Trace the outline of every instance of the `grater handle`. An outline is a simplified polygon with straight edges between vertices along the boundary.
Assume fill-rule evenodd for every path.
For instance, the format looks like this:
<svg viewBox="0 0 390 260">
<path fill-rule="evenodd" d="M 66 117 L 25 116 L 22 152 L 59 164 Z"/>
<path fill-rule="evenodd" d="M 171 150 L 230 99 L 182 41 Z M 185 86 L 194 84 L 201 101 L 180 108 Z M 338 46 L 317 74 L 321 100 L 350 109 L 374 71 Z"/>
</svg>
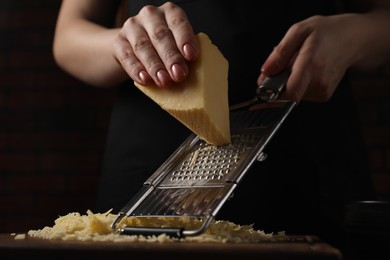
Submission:
<svg viewBox="0 0 390 260">
<path fill-rule="evenodd" d="M 262 83 L 262 84 L 257 87 L 256 91 L 256 95 L 253 99 L 249 100 L 230 106 L 230 111 L 234 111 L 246 109 L 255 105 L 261 103 L 277 99 L 280 93 L 284 88 L 286 84 L 288 78 L 291 73 L 291 69 L 288 68 L 283 71 L 271 77 L 267 77 Z"/>
<path fill-rule="evenodd" d="M 277 99 L 281 91 L 282 91 L 286 84 L 288 78 L 291 72 L 291 68 L 289 68 L 276 75 L 271 77 L 267 77 L 262 83 L 263 84 L 259 85 L 256 91 L 257 99 L 264 101 L 273 100 Z"/>
</svg>

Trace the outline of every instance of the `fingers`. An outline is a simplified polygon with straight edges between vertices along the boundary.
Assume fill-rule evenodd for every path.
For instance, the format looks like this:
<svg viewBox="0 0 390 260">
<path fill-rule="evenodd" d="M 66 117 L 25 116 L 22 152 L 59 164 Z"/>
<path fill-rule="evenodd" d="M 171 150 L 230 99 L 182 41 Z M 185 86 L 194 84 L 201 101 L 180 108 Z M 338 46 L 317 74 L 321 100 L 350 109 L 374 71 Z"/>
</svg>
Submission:
<svg viewBox="0 0 390 260">
<path fill-rule="evenodd" d="M 116 42 L 116 49 L 115 54 L 121 64 L 132 79 L 142 84 L 152 81 L 159 87 L 165 87 L 169 86 L 174 82 L 181 82 L 186 78 L 189 72 L 188 62 L 197 59 L 199 52 L 199 48 L 197 39 L 185 14 L 182 10 L 172 3 L 167 3 L 159 7 L 147 6 L 142 9 L 137 16 L 129 18 L 123 25 L 119 38 Z"/>
<path fill-rule="evenodd" d="M 298 55 L 293 64 L 291 69 L 291 73 L 289 78 L 286 84 L 286 88 L 282 96 L 284 98 L 295 101 L 299 103 L 302 99 L 306 92 L 311 81 L 311 68 L 307 65 L 310 64 L 310 56 L 305 55 L 301 54 L 303 55 Z"/>
<path fill-rule="evenodd" d="M 172 33 L 167 24 L 165 17 L 171 15 L 167 12 L 162 12 L 157 8 L 151 6 L 143 9 L 140 14 L 141 18 L 142 26 L 145 29 L 143 37 L 149 37 L 150 41 L 148 41 L 150 49 L 135 49 L 135 53 L 142 63 L 147 66 L 151 66 L 150 71 L 152 78 L 154 72 L 157 76 L 157 80 L 160 81 L 158 85 L 162 86 L 170 84 L 172 80 L 178 82 L 179 82 L 186 78 L 188 71 L 188 66 L 185 59 L 178 48 Z M 154 65 L 156 69 L 153 68 Z"/>
<path fill-rule="evenodd" d="M 171 3 L 167 3 L 163 5 L 166 7 L 166 20 L 167 24 L 173 35 L 175 41 L 179 50 L 185 59 L 189 61 L 194 61 L 198 57 L 199 53 L 199 44 L 197 38 L 194 33 L 191 25 L 188 20 L 184 11 Z"/>
<path fill-rule="evenodd" d="M 337 33 L 333 36 L 334 26 L 329 27 L 329 22 L 326 18 L 318 17 L 313 17 L 305 22 L 310 23 L 317 29 L 311 32 L 304 41 L 292 63 L 292 72 L 287 84 L 285 95 L 298 102 L 303 99 L 307 101 L 318 102 L 326 102 L 331 98 L 337 86 L 345 73 L 347 67 L 344 63 L 341 50 L 343 50 L 337 43 L 340 36 Z M 337 23 L 335 26 L 339 26 Z"/>
<path fill-rule="evenodd" d="M 153 42 L 145 28 L 136 18 L 129 18 L 124 26 L 124 32 L 125 36 L 131 47 L 132 51 L 134 55 L 143 66 L 150 77 L 155 82 L 157 86 L 162 87 L 168 86 L 172 84 L 172 79 L 169 74 L 157 50 L 153 43 Z"/>
<path fill-rule="evenodd" d="M 120 32 L 113 44 L 114 54 L 115 57 L 129 76 L 135 81 L 140 84 L 145 85 L 151 84 L 152 80 L 149 74 L 143 65 L 138 59 L 135 55 L 132 48 L 130 44 L 123 33 L 124 32 Z"/>
<path fill-rule="evenodd" d="M 342 51 L 343 49 L 339 44 L 340 33 L 337 32 L 339 25 L 328 18 L 316 16 L 310 18 L 291 27 L 278 45 L 273 50 L 262 67 L 262 72 L 258 79 L 258 85 L 262 82 L 266 76 L 271 76 L 283 70 L 289 65 L 291 68 L 291 73 L 281 98 L 292 100 L 299 102 L 303 99 L 308 101 L 321 102 L 329 100 L 343 76 L 347 67 L 344 60 Z"/>
<path fill-rule="evenodd" d="M 288 30 L 286 34 L 277 46 L 273 50 L 263 65 L 262 72 L 266 75 L 273 75 L 279 72 L 289 65 L 300 48 L 305 40 L 311 32 L 311 27 L 303 26 L 299 23 L 294 25 Z"/>
<path fill-rule="evenodd" d="M 259 86 L 265 77 L 274 75 L 280 72 L 289 66 L 291 66 L 291 73 L 284 90 L 280 98 L 286 98 L 298 102 L 301 100 L 306 89 L 306 85 L 310 82 L 305 83 L 305 81 L 310 81 L 307 78 L 307 71 L 303 70 L 300 66 L 296 64 L 296 57 L 300 56 L 297 55 L 310 32 L 307 28 L 303 28 L 298 25 L 293 25 L 287 32 L 281 41 L 273 50 L 266 60 L 262 67 L 262 72 L 258 79 Z M 298 64 L 302 63 L 305 64 L 304 59 L 300 58 Z M 304 77 L 304 80 L 301 78 Z"/>
</svg>

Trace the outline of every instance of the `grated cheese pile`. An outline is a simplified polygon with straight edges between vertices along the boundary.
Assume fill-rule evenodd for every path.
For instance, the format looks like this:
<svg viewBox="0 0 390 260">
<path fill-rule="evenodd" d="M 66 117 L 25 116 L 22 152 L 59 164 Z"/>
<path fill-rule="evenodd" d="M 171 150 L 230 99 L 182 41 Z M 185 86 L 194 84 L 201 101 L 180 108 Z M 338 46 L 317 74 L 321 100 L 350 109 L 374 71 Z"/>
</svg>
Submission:
<svg viewBox="0 0 390 260">
<path fill-rule="evenodd" d="M 112 231 L 111 224 L 117 216 L 109 212 L 101 214 L 102 213 L 95 214 L 88 210 L 86 216 L 76 212 L 57 218 L 53 227 L 45 227 L 39 230 L 30 230 L 27 236 L 45 239 L 70 240 L 93 241 L 135 242 L 137 241 L 154 242 L 173 242 L 179 240 L 185 242 L 194 242 L 245 243 L 253 243 L 267 241 L 278 241 L 287 239 L 283 232 L 275 234 L 267 234 L 262 231 L 252 229 L 252 225 L 238 225 L 228 221 L 213 221 L 205 232 L 198 236 L 181 238 L 183 239 L 172 238 L 164 234 L 157 236 L 131 236 L 118 234 Z M 185 228 L 192 227 L 201 224 L 201 220 L 185 218 L 148 218 L 144 217 L 142 218 L 125 218 L 119 223 L 120 227 L 128 225 L 135 226 L 150 226 L 159 227 L 175 225 Z"/>
</svg>

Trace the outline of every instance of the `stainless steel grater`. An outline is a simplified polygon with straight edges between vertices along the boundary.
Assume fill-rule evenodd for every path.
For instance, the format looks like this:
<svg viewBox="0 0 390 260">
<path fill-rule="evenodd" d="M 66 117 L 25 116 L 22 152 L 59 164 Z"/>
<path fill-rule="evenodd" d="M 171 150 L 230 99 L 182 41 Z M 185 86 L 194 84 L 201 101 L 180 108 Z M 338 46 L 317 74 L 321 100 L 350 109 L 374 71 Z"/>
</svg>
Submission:
<svg viewBox="0 0 390 260">
<path fill-rule="evenodd" d="M 231 127 L 231 144 L 219 147 L 208 144 L 193 134 L 167 159 L 144 184 L 143 188 L 123 208 L 118 214 L 117 218 L 112 224 L 112 228 L 122 234 L 141 235 L 158 235 L 164 233 L 175 237 L 195 236 L 204 232 L 215 217 L 220 209 L 229 198 L 246 173 L 255 161 L 262 161 L 264 157 L 264 149 L 295 105 L 293 101 L 275 100 L 286 82 L 289 72 L 284 72 L 274 77 L 266 79 L 262 85 L 258 87 L 258 92 L 254 99 L 231 107 L 230 119 Z M 118 223 L 125 217 L 182 217 L 203 219 L 201 227 L 197 226 L 192 229 L 185 229 L 181 227 L 130 227 L 118 228 Z"/>
</svg>

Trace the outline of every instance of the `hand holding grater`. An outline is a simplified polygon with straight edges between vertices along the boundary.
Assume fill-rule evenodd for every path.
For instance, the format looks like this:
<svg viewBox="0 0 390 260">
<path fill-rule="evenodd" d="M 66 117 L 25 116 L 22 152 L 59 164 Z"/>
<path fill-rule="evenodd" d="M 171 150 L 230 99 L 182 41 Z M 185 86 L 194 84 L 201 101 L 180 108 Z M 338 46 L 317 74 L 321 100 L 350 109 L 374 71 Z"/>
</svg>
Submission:
<svg viewBox="0 0 390 260">
<path fill-rule="evenodd" d="M 276 100 L 284 86 L 291 71 L 287 70 L 275 76 L 266 78 L 258 88 L 254 99 L 230 107 L 231 141 L 229 145 L 219 147 L 208 144 L 193 133 L 154 173 L 144 184 L 142 188 L 121 210 L 112 225 L 113 230 L 122 234 L 133 235 L 154 235 L 165 234 L 176 237 L 194 236 L 202 234 L 207 228 L 254 162 L 265 160 L 264 149 L 295 105 L 294 101 Z M 119 222 L 125 217 L 169 217 L 194 218 L 201 219 L 201 225 L 190 229 L 175 226 L 169 227 L 139 227 L 133 226 L 119 227 Z"/>
</svg>

